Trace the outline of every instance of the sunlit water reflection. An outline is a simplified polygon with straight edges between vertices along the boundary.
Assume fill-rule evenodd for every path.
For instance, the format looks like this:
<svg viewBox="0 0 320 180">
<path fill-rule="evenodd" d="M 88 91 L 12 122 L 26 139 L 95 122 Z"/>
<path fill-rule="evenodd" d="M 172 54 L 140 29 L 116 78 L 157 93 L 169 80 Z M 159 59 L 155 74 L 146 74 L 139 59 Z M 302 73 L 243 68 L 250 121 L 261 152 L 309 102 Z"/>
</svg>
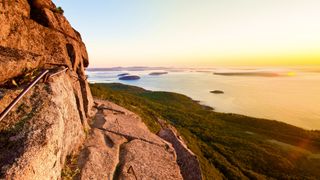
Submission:
<svg viewBox="0 0 320 180">
<path fill-rule="evenodd" d="M 149 76 L 150 71 L 133 71 L 128 73 L 135 75 L 139 75 L 142 79 L 134 81 L 119 81 L 117 75 L 129 71 L 88 71 L 89 82 L 99 82 L 108 83 L 115 82 L 137 86 L 150 90 L 159 91 L 167 91 L 181 93 L 212 107 L 219 112 L 227 112 L 282 121 L 290 124 L 308 129 L 320 129 L 320 73 L 304 72 L 295 73 L 294 76 L 265 77 L 255 76 L 225 76 L 215 75 L 211 72 L 194 72 L 196 71 L 170 72 L 168 74 L 157 76 Z M 209 92 L 213 90 L 221 90 L 225 92 L 224 94 L 213 94 Z"/>
</svg>

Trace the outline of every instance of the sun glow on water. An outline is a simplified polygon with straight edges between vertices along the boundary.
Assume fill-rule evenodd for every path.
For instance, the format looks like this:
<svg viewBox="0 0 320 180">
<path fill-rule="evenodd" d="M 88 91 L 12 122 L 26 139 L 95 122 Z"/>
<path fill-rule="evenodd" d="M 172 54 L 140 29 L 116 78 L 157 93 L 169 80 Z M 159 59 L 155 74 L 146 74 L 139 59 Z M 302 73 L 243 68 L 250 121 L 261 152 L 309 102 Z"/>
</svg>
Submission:
<svg viewBox="0 0 320 180">
<path fill-rule="evenodd" d="M 296 76 L 296 73 L 294 72 L 288 72 L 287 75 L 290 76 Z"/>
</svg>

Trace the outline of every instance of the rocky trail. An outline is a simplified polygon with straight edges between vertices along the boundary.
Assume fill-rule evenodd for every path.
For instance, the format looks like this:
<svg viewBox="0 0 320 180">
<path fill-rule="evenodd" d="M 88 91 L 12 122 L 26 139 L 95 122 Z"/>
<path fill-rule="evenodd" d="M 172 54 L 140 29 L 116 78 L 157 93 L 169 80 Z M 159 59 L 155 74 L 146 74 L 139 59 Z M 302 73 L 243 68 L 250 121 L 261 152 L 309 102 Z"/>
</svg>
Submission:
<svg viewBox="0 0 320 180">
<path fill-rule="evenodd" d="M 156 135 L 150 132 L 137 115 L 119 106 L 107 101 L 95 100 L 98 111 L 93 122 L 91 131 L 80 154 L 79 161 L 79 165 L 81 169 L 80 179 L 89 179 L 89 177 L 95 179 L 178 179 L 182 179 L 179 167 L 177 163 L 177 159 L 175 151 L 170 143 L 166 142 Z"/>
</svg>

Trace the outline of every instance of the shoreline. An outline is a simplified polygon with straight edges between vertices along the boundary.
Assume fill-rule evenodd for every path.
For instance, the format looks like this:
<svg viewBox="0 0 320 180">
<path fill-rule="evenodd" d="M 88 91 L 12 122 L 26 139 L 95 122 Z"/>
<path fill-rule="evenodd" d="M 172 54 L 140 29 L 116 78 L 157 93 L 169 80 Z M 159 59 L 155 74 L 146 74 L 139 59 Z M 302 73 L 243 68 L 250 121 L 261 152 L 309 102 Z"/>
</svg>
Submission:
<svg viewBox="0 0 320 180">
<path fill-rule="evenodd" d="M 182 94 L 159 91 L 149 91 L 139 87 L 126 85 L 118 83 L 90 84 L 93 95 L 97 98 L 100 98 L 111 101 L 141 116 L 144 122 L 152 132 L 157 133 L 162 128 L 156 121 L 160 118 L 176 128 L 181 136 L 186 142 L 191 151 L 195 153 L 198 157 L 204 177 L 214 177 L 211 175 L 222 173 L 229 179 L 236 177 L 241 180 L 249 174 L 244 173 L 250 171 L 254 173 L 256 177 L 272 177 L 277 179 L 281 179 L 286 176 L 286 167 L 281 166 L 290 162 L 290 177 L 294 178 L 303 177 L 301 170 L 308 171 L 311 177 L 319 177 L 319 171 L 311 170 L 304 164 L 309 164 L 315 161 L 320 162 L 320 159 L 314 158 L 320 154 L 320 131 L 312 131 L 303 129 L 283 122 L 265 119 L 256 118 L 242 115 L 229 113 L 221 113 L 206 109 L 198 102 Z M 293 153 L 297 154 L 301 159 L 298 163 L 295 158 L 287 155 Z M 235 159 L 238 163 L 236 166 L 233 163 Z M 301 148 L 307 150 L 301 152 Z M 273 142 L 279 142 L 277 145 Z"/>
<path fill-rule="evenodd" d="M 277 122 L 287 124 L 287 125 L 299 128 L 309 131 L 320 131 L 320 129 L 310 129 L 299 126 L 275 119 L 268 118 L 256 116 L 249 115 L 247 114 L 231 112 L 220 111 L 218 110 L 214 107 L 205 103 L 205 102 L 191 98 L 191 97 L 185 94 L 180 93 L 176 92 L 168 91 L 155 91 L 146 89 L 142 87 L 132 85 L 128 84 L 114 82 L 106 83 L 91 83 L 91 82 L 88 84 L 119 84 L 127 86 L 130 86 L 142 89 L 147 91 L 154 92 L 161 92 L 177 94 L 184 96 L 191 99 L 193 101 L 203 107 L 203 109 L 212 111 L 216 113 L 224 114 L 229 115 L 234 115 L 241 116 L 245 117 L 258 119 Z"/>
<path fill-rule="evenodd" d="M 275 120 L 279 120 L 306 129 L 320 129 L 320 123 L 318 120 L 320 116 L 320 111 L 316 108 L 320 97 L 318 90 L 320 87 L 317 82 L 320 76 L 309 72 L 308 75 L 297 73 L 297 76 L 291 77 L 240 77 L 218 76 L 208 73 L 189 72 L 179 73 L 169 73 L 169 75 L 153 77 L 148 75 L 150 71 L 136 71 L 133 73 L 139 75 L 142 79 L 132 82 L 127 82 L 119 81 L 115 75 L 119 72 L 106 72 L 102 73 L 88 72 L 89 77 L 89 81 L 100 83 L 122 83 L 141 87 L 152 90 L 159 91 L 175 92 L 189 96 L 193 99 L 201 101 L 201 104 L 212 107 L 215 111 L 220 112 L 240 114 L 253 117 Z M 225 92 L 222 94 L 213 94 L 208 91 L 219 90 Z M 309 98 L 310 94 L 314 94 L 313 98 Z"/>
</svg>

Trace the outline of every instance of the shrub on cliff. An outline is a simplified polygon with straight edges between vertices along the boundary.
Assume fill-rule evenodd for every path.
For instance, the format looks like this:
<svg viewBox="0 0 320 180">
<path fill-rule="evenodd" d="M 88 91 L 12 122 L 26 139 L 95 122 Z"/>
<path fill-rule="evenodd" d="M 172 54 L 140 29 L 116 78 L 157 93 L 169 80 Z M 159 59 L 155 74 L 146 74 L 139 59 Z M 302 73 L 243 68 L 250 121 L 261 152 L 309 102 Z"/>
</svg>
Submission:
<svg viewBox="0 0 320 180">
<path fill-rule="evenodd" d="M 62 7 L 58 6 L 60 7 L 58 7 L 53 11 L 56 13 L 58 13 L 62 15 L 64 14 L 64 9 L 63 11 Z"/>
</svg>

